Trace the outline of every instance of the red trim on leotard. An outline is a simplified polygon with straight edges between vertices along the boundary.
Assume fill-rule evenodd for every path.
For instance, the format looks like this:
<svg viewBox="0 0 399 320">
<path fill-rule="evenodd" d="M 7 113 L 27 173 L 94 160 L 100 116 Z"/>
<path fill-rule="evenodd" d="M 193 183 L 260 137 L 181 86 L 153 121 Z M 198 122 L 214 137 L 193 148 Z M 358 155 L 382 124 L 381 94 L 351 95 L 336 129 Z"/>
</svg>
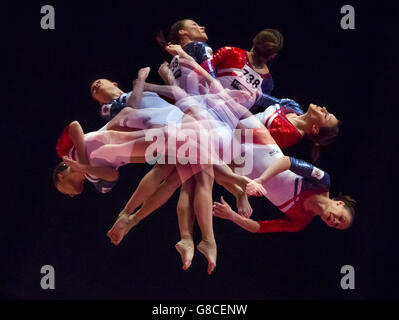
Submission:
<svg viewBox="0 0 399 320">
<path fill-rule="evenodd" d="M 312 195 L 317 194 L 324 193 L 325 191 L 316 190 L 306 190 L 300 193 L 298 198 L 295 202 L 293 206 L 286 211 L 283 218 L 270 220 L 258 221 L 260 227 L 257 233 L 278 232 L 295 232 L 300 230 L 307 226 L 311 222 L 314 217 L 309 213 L 304 210 L 303 205 L 303 201 Z M 286 203 L 279 207 L 285 206 L 289 203 Z M 294 199 L 288 200 L 293 201 Z"/>
<path fill-rule="evenodd" d="M 65 127 L 60 137 L 57 141 L 56 145 L 56 149 L 57 153 L 61 159 L 64 156 L 68 155 L 69 150 L 73 147 L 73 143 L 69 136 L 69 125 Z"/>
<path fill-rule="evenodd" d="M 277 143 L 281 149 L 284 149 L 292 146 L 298 143 L 303 137 L 299 131 L 295 127 L 286 117 L 286 108 L 282 107 L 273 112 L 266 120 L 264 124 L 268 128 L 270 133 Z M 271 122 L 269 126 L 267 126 L 268 122 L 274 115 L 275 117 Z"/>
</svg>

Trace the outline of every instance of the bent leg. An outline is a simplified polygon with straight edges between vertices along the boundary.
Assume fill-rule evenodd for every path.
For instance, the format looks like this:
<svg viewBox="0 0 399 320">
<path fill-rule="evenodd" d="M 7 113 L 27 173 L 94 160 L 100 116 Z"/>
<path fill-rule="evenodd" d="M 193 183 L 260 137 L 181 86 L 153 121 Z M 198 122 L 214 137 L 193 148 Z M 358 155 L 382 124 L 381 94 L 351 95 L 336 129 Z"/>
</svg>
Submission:
<svg viewBox="0 0 399 320">
<path fill-rule="evenodd" d="M 162 165 L 156 164 L 142 179 L 139 184 L 135 191 L 125 206 L 124 210 L 130 214 L 140 205 L 148 198 L 153 194 L 163 180 L 169 176 L 175 168 L 173 165 L 167 165 L 169 164 Z"/>
<path fill-rule="evenodd" d="M 118 234 L 116 234 L 111 238 L 111 242 L 116 245 L 120 243 L 124 236 L 136 225 L 142 220 L 164 204 L 173 194 L 177 188 L 181 185 L 180 178 L 175 170 L 165 181 L 161 183 L 155 192 L 143 203 L 142 207 L 133 214 L 128 217 L 128 221 L 118 230 Z"/>
<path fill-rule="evenodd" d="M 140 182 L 134 193 L 126 204 L 123 210 L 120 212 L 116 221 L 112 227 L 107 233 L 107 235 L 111 240 L 113 242 L 117 242 L 124 235 L 128 222 L 129 215 L 149 197 L 154 193 L 157 188 L 160 184 L 162 180 L 166 178 L 174 169 L 174 166 L 170 165 L 160 165 L 156 164 L 151 171 L 146 174 Z"/>
</svg>

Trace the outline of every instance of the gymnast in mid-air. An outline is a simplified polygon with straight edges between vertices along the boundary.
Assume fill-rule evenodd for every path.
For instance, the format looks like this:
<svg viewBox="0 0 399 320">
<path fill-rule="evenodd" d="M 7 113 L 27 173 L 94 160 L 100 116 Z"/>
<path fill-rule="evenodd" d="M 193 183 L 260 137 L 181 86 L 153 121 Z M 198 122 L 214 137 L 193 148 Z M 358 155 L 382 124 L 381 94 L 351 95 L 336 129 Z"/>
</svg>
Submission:
<svg viewBox="0 0 399 320">
<path fill-rule="evenodd" d="M 328 136 L 324 141 L 330 142 L 335 138 L 338 132 L 338 120 L 324 108 L 312 104 L 306 113 L 291 103 L 271 97 L 267 100 L 276 103 L 264 111 L 254 116 L 244 111 L 251 107 L 262 95 L 257 93 L 258 86 L 262 83 L 250 69 L 250 53 L 245 54 L 248 61 L 241 66 L 243 74 L 247 74 L 249 81 L 242 86 L 234 80 L 241 78 L 235 74 L 222 74 L 223 67 L 228 67 L 231 61 L 238 66 L 244 58 L 244 54 L 237 48 L 223 48 L 215 57 L 207 57 L 206 62 L 194 60 L 201 63 L 205 70 L 217 76 L 217 72 L 213 72 L 211 68 L 219 65 L 219 80 L 225 90 L 224 94 L 214 95 L 214 88 L 206 81 L 201 80 L 207 76 L 196 77 L 192 75 L 198 72 L 198 68 L 192 65 L 192 61 L 187 57 L 179 46 L 167 45 L 167 49 L 172 55 L 179 56 L 177 62 L 178 68 L 171 66 L 172 72 L 167 72 L 165 63 L 160 69 L 161 77 L 172 85 L 168 88 L 162 88 L 158 86 L 145 83 L 145 77 L 141 77 L 136 81 L 134 90 L 152 90 L 158 93 L 168 94 L 174 99 L 181 110 L 163 100 L 155 93 L 125 94 L 113 83 L 105 79 L 96 80 L 91 87 L 93 97 L 102 104 L 101 110 L 103 117 L 109 121 L 102 131 L 110 131 L 105 134 L 107 138 L 102 141 L 106 156 L 92 167 L 84 157 L 74 132 L 79 129 L 76 123 L 71 124 L 66 135 L 70 137 L 75 147 L 74 151 L 67 156 L 55 172 L 54 181 L 58 190 L 71 195 L 81 192 L 80 186 L 76 187 L 71 181 L 75 180 L 82 185 L 85 177 L 94 183 L 106 181 L 105 185 L 98 184 L 98 189 L 105 193 L 117 179 L 117 170 L 106 170 L 110 162 L 115 161 L 119 157 L 111 156 L 113 160 L 109 161 L 109 153 L 120 150 L 121 144 L 131 144 L 133 139 L 136 143 L 144 137 L 142 132 L 134 132 L 135 130 L 165 127 L 171 120 L 186 118 L 185 123 L 199 122 L 199 125 L 192 125 L 194 129 L 207 128 L 216 128 L 212 122 L 215 118 L 218 123 L 216 127 L 227 132 L 226 125 L 219 124 L 225 122 L 231 131 L 236 127 L 253 131 L 255 139 L 254 143 L 243 143 L 243 149 L 251 153 L 256 161 L 260 160 L 259 151 L 250 151 L 254 148 L 258 150 L 260 145 L 264 147 L 276 144 L 264 126 L 269 127 L 274 138 L 280 141 L 282 148 L 294 144 L 304 136 L 317 137 Z M 187 179 L 182 179 L 175 167 L 167 164 L 162 166 L 156 165 L 150 173 L 145 177 L 121 214 L 115 225 L 108 234 L 115 245 L 119 243 L 129 230 L 143 218 L 165 202 L 182 181 L 186 181 L 193 173 L 188 174 Z M 254 181 L 242 177 L 226 169 L 215 171 L 215 177 L 224 186 L 241 200 L 236 199 L 244 214 L 242 218 L 254 222 L 248 218 L 251 212 L 249 204 L 245 205 L 246 192 L 251 195 L 266 194 L 265 190 L 259 187 L 262 183 L 268 191 L 267 197 L 277 206 L 275 199 L 272 195 L 279 191 L 271 192 L 268 186 L 275 176 L 290 169 L 294 172 L 299 170 L 303 174 L 302 180 L 307 181 L 309 185 L 320 187 L 322 191 L 326 192 L 327 184 L 320 186 L 316 184 L 312 185 L 311 180 L 304 172 L 306 165 L 311 166 L 293 158 L 288 158 L 289 163 L 279 164 L 284 160 L 265 165 L 261 160 L 265 174 L 259 174 L 259 169 L 247 176 L 260 177 Z M 327 219 L 325 211 L 320 211 L 328 202 L 323 198 L 313 197 L 311 202 L 312 210 L 304 211 L 313 216 L 318 214 L 314 212 L 323 212 L 320 216 L 328 223 L 335 219 L 329 225 L 342 229 L 350 225 L 352 220 L 351 199 L 347 197 L 335 202 L 344 210 L 329 211 Z M 179 216 L 179 223 L 182 239 L 176 246 L 183 259 L 183 269 L 187 269 L 191 263 L 192 254 L 185 245 L 184 241 L 192 242 L 192 227 L 193 215 L 188 213 L 193 211 L 190 202 L 195 191 L 191 185 L 185 197 L 181 195 L 179 202 L 183 198 L 184 205 L 179 206 L 187 213 Z M 208 258 L 208 273 L 211 273 L 216 265 L 216 244 L 213 237 L 213 229 L 211 225 L 207 207 L 207 213 L 196 217 L 206 217 L 210 238 L 211 245 L 207 247 L 200 244 L 199 249 Z M 298 220 L 304 220 L 302 212 L 297 208 L 286 212 L 286 224 L 297 227 L 281 227 L 279 231 L 297 231 L 311 221 L 301 225 Z M 209 174 L 202 167 L 194 174 L 202 176 L 195 183 L 203 181 L 205 195 L 201 199 L 211 199 L 213 172 Z M 214 203 L 214 214 L 228 219 L 232 216 L 232 210 L 222 199 L 222 203 Z M 144 149 L 149 146 L 142 141 L 139 152 L 129 156 L 127 161 L 125 153 L 122 160 L 116 167 L 125 163 L 133 162 L 133 157 L 138 162 L 143 162 Z M 145 190 L 150 185 L 154 186 L 150 190 L 157 190 L 151 194 L 149 191 L 134 199 L 139 190 Z M 225 110 L 217 106 L 216 99 L 221 99 L 225 108 L 232 112 L 226 116 Z M 189 70 L 187 74 L 176 81 L 176 71 L 184 72 L 185 68 Z M 201 96 L 203 92 L 208 92 L 200 101 L 191 99 L 194 96 Z M 290 129 L 290 138 L 281 134 L 286 128 Z M 139 204 L 144 204 L 135 214 L 130 215 Z M 293 196 L 301 200 L 305 197 L 299 192 Z M 204 109 L 211 114 L 204 117 L 202 111 Z M 120 142 L 120 135 L 117 131 L 126 133 Z M 216 91 L 220 93 L 221 87 L 216 84 Z M 197 211 L 201 211 L 201 206 L 197 204 Z M 193 145 L 201 148 L 194 140 Z M 258 232 L 268 232 L 258 228 Z M 187 238 L 182 229 L 188 232 Z M 198 25 L 192 28 L 202 29 Z M 121 222 L 127 222 L 120 228 Z M 278 164 L 280 169 L 273 169 Z M 275 128 L 281 128 L 273 131 L 273 123 Z M 76 179 L 68 179 L 75 175 Z M 183 90 L 178 90 L 175 84 Z M 327 192 L 323 197 L 329 197 Z M 252 88 L 248 90 L 248 83 Z M 182 106 L 182 101 L 187 107 Z M 124 221 L 119 219 L 128 218 Z"/>
<path fill-rule="evenodd" d="M 306 133 L 313 136 L 317 137 L 322 135 L 323 129 L 328 134 L 331 132 L 336 135 L 336 130 L 329 130 L 336 128 L 337 121 L 335 117 L 324 109 L 311 105 L 307 113 L 304 116 L 300 108 L 290 108 L 286 104 L 279 106 L 273 106 L 274 109 L 280 109 L 273 112 L 274 113 L 273 121 L 264 121 L 265 124 L 273 124 L 274 126 L 271 131 L 281 143 L 286 145 L 295 143 L 299 139 Z M 121 213 L 122 215 L 129 215 L 142 201 L 136 200 L 139 198 L 140 190 L 153 190 L 154 183 L 150 184 L 151 188 L 147 188 L 148 184 L 146 182 L 150 181 L 154 182 L 150 177 L 161 180 L 166 176 L 161 174 L 155 174 L 160 171 L 159 166 L 155 166 L 153 170 L 143 179 L 135 193 L 124 209 Z M 190 233 L 190 228 L 192 231 L 192 220 L 188 223 L 179 223 L 179 225 L 185 225 L 188 235 L 185 240 L 183 232 L 181 232 L 182 236 L 182 240 L 176 245 L 178 246 L 188 238 L 191 243 L 192 236 Z M 181 250 L 177 247 L 182 256 L 182 259 L 186 268 L 191 261 L 190 254 L 181 254 L 184 249 L 180 248 Z M 189 204 L 190 194 L 184 198 L 188 204 L 187 206 L 178 205 L 178 213 L 184 210 L 186 210 Z M 253 127 L 253 120 L 249 118 L 241 122 L 246 125 L 243 127 Z M 119 243 L 117 238 L 113 237 L 114 229 L 112 229 L 108 234 L 113 242 L 115 244 Z M 265 112 L 258 114 L 258 118 L 265 118 L 266 110 Z M 235 190 L 236 194 L 243 194 L 241 190 L 236 187 Z M 288 127 L 292 133 L 289 138 L 288 131 L 284 131 Z M 181 192 L 181 196 L 179 200 L 179 205 L 181 202 L 183 192 Z M 201 27 L 196 27 L 200 29 L 197 33 L 201 35 Z M 242 210 L 250 214 L 251 210 Z M 179 218 L 179 222 L 184 220 L 183 218 Z M 272 102 L 281 102 L 276 99 Z M 101 86 L 103 90 L 107 87 L 105 86 Z M 202 48 L 196 42 L 197 47 Z M 115 96 L 121 95 L 121 91 Z M 109 105 L 105 109 L 110 110 Z M 286 121 L 288 117 L 292 121 Z M 286 133 L 286 135 L 281 134 L 282 132 Z M 283 121 L 277 121 L 281 119 L 282 117 Z M 181 190 L 184 190 L 184 184 Z M 202 51 L 206 53 L 206 49 Z M 183 39 L 186 41 L 187 37 Z M 100 99 L 97 100 L 101 103 Z M 183 215 L 177 215 L 180 217 Z M 187 258 L 183 258 L 184 255 Z M 319 133 L 321 127 L 321 132 Z"/>
</svg>

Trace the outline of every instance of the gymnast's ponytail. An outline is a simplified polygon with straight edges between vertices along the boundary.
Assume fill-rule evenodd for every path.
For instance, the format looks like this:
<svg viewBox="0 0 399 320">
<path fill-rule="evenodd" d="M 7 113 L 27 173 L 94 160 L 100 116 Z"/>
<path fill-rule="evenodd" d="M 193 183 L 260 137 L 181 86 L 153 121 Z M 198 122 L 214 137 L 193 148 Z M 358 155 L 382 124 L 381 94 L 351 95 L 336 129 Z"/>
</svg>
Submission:
<svg viewBox="0 0 399 320">
<path fill-rule="evenodd" d="M 317 143 L 313 142 L 313 145 L 311 151 L 311 160 L 312 164 L 314 164 L 319 160 L 320 156 L 320 145 Z"/>
<path fill-rule="evenodd" d="M 336 126 L 330 127 L 321 127 L 318 133 L 319 134 L 307 134 L 306 136 L 313 144 L 313 146 L 311 152 L 311 161 L 313 164 L 317 162 L 320 157 L 320 146 L 325 146 L 335 141 L 335 140 L 338 135 L 341 122 L 339 120 Z"/>
<path fill-rule="evenodd" d="M 282 34 L 278 30 L 274 29 L 264 29 L 259 32 L 253 39 L 254 51 L 259 56 L 264 58 L 268 61 L 272 59 L 272 57 L 279 53 L 282 49 L 284 45 L 284 39 Z"/>
</svg>

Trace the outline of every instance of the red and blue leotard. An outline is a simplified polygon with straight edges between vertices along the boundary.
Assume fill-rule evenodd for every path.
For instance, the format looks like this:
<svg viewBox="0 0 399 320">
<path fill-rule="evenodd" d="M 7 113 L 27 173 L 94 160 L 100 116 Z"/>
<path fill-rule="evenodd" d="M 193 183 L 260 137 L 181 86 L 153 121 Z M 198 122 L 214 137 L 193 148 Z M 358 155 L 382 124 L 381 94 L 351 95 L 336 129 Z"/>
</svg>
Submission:
<svg viewBox="0 0 399 320">
<path fill-rule="evenodd" d="M 263 185 L 267 191 L 266 197 L 271 202 L 284 214 L 283 218 L 271 220 L 259 221 L 260 227 L 259 232 L 297 231 L 303 228 L 312 221 L 313 216 L 303 209 L 303 201 L 311 195 L 328 192 L 330 185 L 330 177 L 327 173 L 307 162 L 290 157 L 291 165 L 290 169 L 280 173 L 267 181 Z M 264 139 L 254 139 L 253 144 L 243 144 L 245 153 L 248 153 L 247 158 L 253 159 L 252 170 L 247 176 L 252 179 L 258 178 L 269 167 L 276 161 L 284 156 L 278 145 L 270 142 L 272 139 L 268 130 L 263 129 Z M 254 130 L 258 133 L 262 133 L 260 128 Z"/>
</svg>

